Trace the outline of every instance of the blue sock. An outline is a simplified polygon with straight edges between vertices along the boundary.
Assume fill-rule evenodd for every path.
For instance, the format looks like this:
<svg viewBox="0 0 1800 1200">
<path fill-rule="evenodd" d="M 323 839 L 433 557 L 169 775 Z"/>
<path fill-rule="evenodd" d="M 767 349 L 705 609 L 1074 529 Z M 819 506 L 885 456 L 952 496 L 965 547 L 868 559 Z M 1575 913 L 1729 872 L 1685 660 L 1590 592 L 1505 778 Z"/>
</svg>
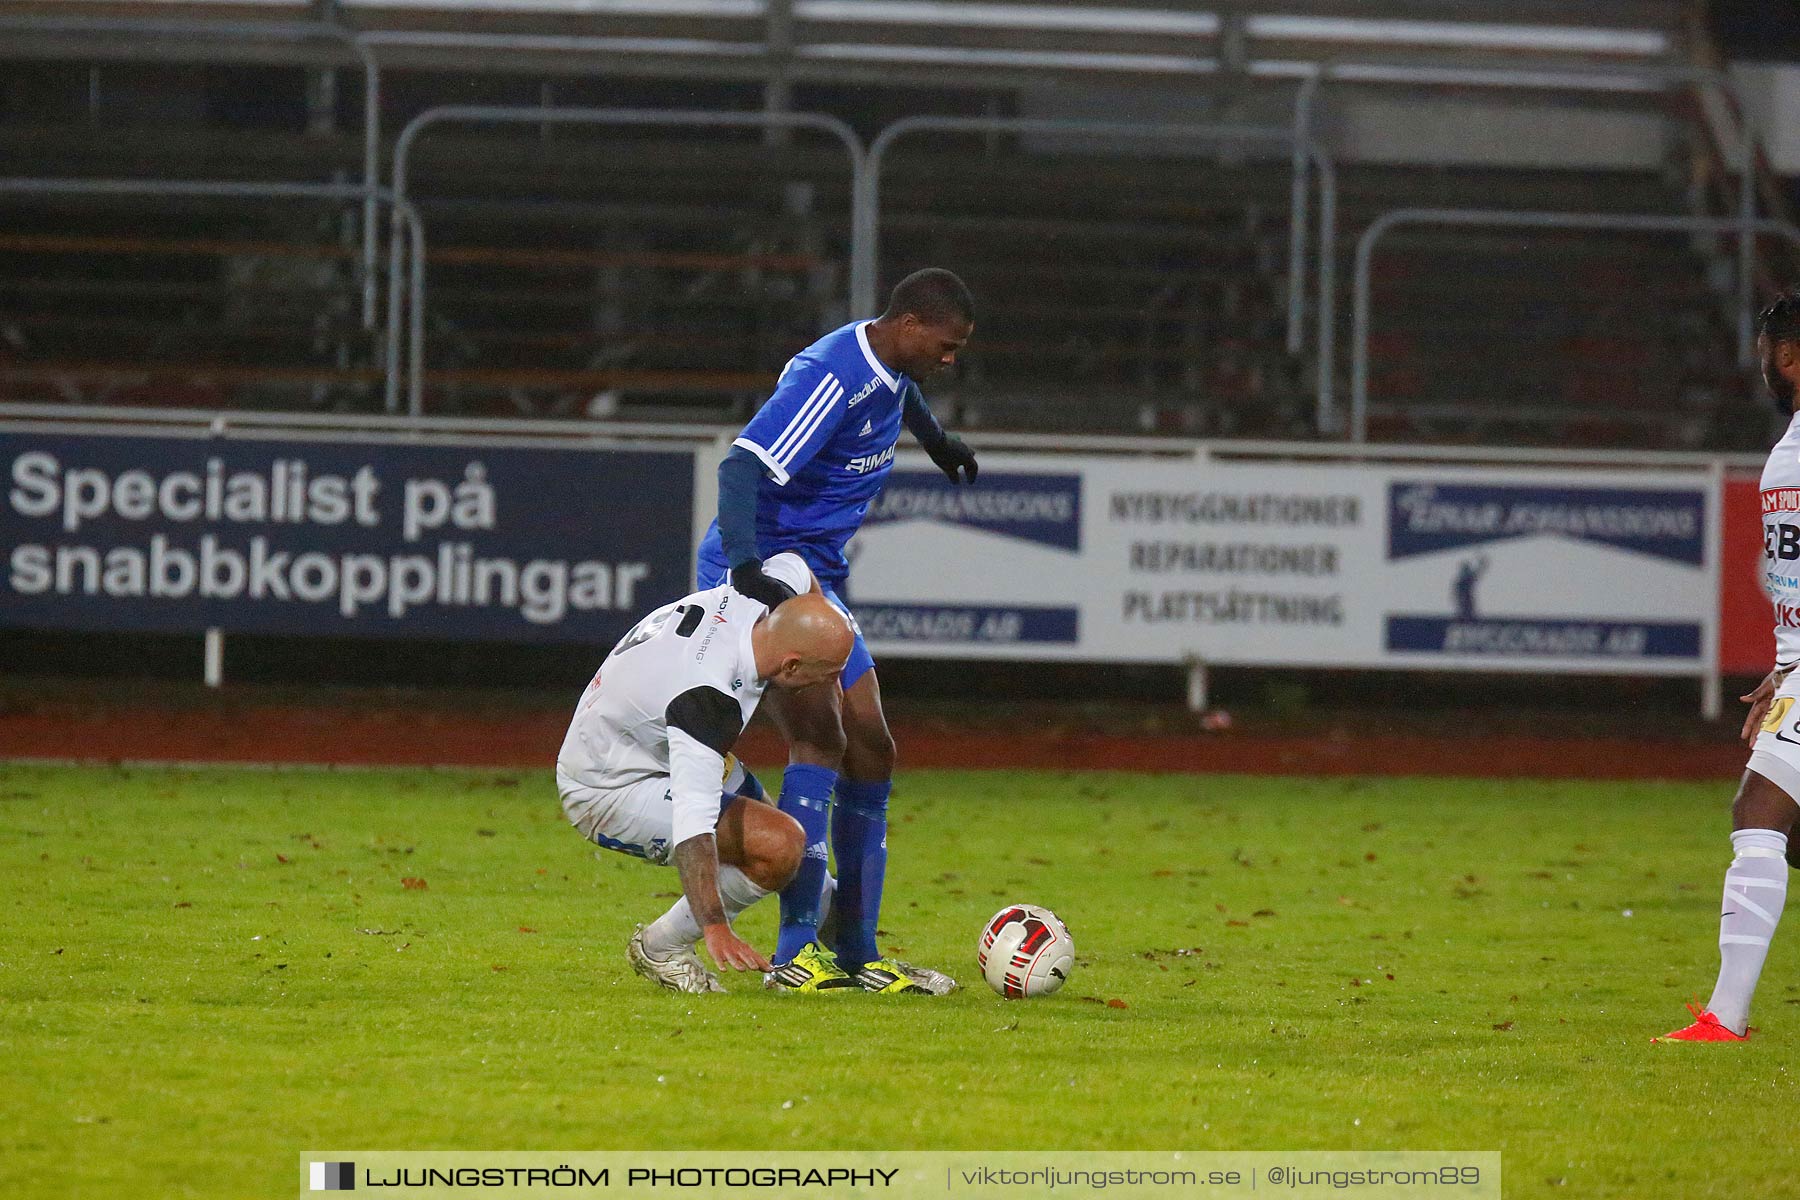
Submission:
<svg viewBox="0 0 1800 1200">
<path fill-rule="evenodd" d="M 777 808 L 799 822 L 805 834 L 807 849 L 794 879 L 780 893 L 780 924 L 776 951 L 771 961 L 777 965 L 788 963 L 808 943 L 816 940 L 824 878 L 827 870 L 827 834 L 832 790 L 837 773 L 818 765 L 794 764 L 786 767 Z"/>
<path fill-rule="evenodd" d="M 833 904 L 838 916 L 838 955 L 841 967 L 852 970 L 880 957 L 877 948 L 877 928 L 887 861 L 887 808 L 892 781 L 868 782 L 839 779 L 837 786 L 836 808 L 831 824 L 838 885 Z"/>
</svg>

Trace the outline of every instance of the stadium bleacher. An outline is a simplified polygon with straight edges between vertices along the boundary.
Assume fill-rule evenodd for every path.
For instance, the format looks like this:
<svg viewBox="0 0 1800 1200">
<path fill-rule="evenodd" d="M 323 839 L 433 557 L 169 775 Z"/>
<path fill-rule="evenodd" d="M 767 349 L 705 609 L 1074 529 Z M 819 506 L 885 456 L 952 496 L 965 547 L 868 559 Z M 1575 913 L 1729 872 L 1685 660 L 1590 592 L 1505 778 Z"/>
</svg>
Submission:
<svg viewBox="0 0 1800 1200">
<path fill-rule="evenodd" d="M 419 141 L 409 188 L 429 230 L 425 404 L 436 413 L 734 420 L 753 409 L 787 356 L 847 314 L 853 178 L 842 149 L 811 135 L 531 126 L 439 129 Z M 848 5 L 788 4 L 785 52 L 758 16 L 701 21 L 683 6 L 621 5 L 596 14 L 545 3 L 484 19 L 476 42 L 447 37 L 452 15 L 423 6 L 340 5 L 339 20 L 366 33 L 383 66 L 383 166 L 398 127 L 444 102 L 755 110 L 773 101 L 845 118 L 865 140 L 904 114 L 1018 115 L 1112 72 L 1160 79 L 1185 117 L 1286 121 L 1297 80 L 1321 62 L 1366 57 L 1393 71 L 1494 71 L 1554 59 L 1562 71 L 1707 62 L 1681 3 L 1618 0 L 1572 29 L 1552 4 L 1299 4 L 1279 18 L 1246 3 L 1163 10 L 1138 5 L 1012 6 L 1017 18 L 928 25 L 918 4 Z M 984 300 L 977 338 L 937 400 L 969 427 L 1227 436 L 1306 436 L 1314 430 L 1315 345 L 1286 349 L 1290 171 L 1283 147 L 1149 148 L 935 134 L 906 140 L 882 168 L 879 280 L 931 261 L 957 268 Z M 1392 440 L 1701 447 L 1743 445 L 1749 385 L 1736 359 L 1732 243 L 1662 235 L 1534 236 L 1420 228 L 1394 234 L 1376 257 L 1370 433 Z M 377 411 L 383 403 L 382 328 L 362 320 L 358 205 L 0 196 L 0 382 L 8 398 Z M 355 181 L 361 168 L 360 97 L 345 65 L 322 100 L 318 78 L 341 52 L 296 42 L 279 65 L 125 65 L 125 36 L 61 31 L 12 37 L 0 140 L 14 176 Z M 1601 172 L 1503 163 L 1453 166 L 1340 159 L 1336 377 L 1345 376 L 1350 258 L 1358 232 L 1385 210 L 1418 204 L 1635 213 L 1730 212 L 1729 140 L 1687 91 L 1534 91 L 1578 110 L 1652 112 L 1667 123 L 1670 153 L 1647 168 Z M 0 18 L 62 19 L 69 4 L 7 3 Z M 168 5 L 183 20 L 246 16 L 224 5 Z M 1360 23 L 1380 18 L 1405 35 L 1369 50 Z M 1380 90 L 1368 81 L 1329 85 L 1339 105 Z M 307 7 L 272 5 L 255 16 L 303 19 Z M 879 61 L 881 85 L 855 86 Z M 231 53 L 196 43 L 195 59 Z"/>
</svg>

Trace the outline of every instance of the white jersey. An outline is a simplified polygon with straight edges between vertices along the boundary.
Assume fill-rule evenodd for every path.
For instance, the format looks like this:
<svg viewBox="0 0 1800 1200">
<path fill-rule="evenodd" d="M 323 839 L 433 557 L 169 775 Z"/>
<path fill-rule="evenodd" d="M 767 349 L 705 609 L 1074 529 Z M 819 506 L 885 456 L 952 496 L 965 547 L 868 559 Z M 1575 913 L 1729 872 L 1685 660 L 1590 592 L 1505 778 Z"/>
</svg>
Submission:
<svg viewBox="0 0 1800 1200">
<path fill-rule="evenodd" d="M 604 661 L 580 701 L 557 758 L 558 777 L 585 787 L 609 792 L 659 777 L 669 779 L 674 818 L 671 845 L 714 830 L 719 813 L 726 755 L 759 704 L 767 682 L 758 678 L 750 633 L 768 608 L 725 585 L 686 596 L 649 614 L 621 639 Z M 762 565 L 766 573 L 802 593 L 814 586 L 809 570 L 797 554 L 775 554 Z"/>
<path fill-rule="evenodd" d="M 1790 668 L 1800 661 L 1800 415 L 1796 415 L 1768 458 L 1761 477 L 1760 496 L 1763 527 L 1764 585 L 1774 607 L 1777 667 Z"/>
</svg>

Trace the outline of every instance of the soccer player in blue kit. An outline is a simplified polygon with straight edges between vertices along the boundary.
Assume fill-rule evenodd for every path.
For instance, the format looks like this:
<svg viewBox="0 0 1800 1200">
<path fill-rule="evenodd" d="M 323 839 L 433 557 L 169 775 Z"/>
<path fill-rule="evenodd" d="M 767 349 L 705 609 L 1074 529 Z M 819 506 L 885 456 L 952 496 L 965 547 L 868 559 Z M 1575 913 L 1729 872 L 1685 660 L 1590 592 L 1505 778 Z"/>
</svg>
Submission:
<svg viewBox="0 0 1800 1200">
<path fill-rule="evenodd" d="M 849 569 L 844 549 L 891 471 L 902 422 L 952 482 L 974 482 L 978 469 L 973 451 L 940 427 L 914 382 L 949 368 L 973 332 L 973 300 L 964 283 L 948 270 L 927 267 L 901 280 L 880 317 L 847 325 L 821 338 L 787 363 L 774 393 L 740 433 L 719 469 L 719 513 L 698 548 L 698 579 L 702 589 L 724 583 L 773 608 L 793 593 L 761 570 L 763 559 L 783 551 L 796 552 L 810 566 L 826 597 L 849 615 L 841 596 Z M 767 987 L 807 993 L 860 989 L 885 994 L 943 992 L 956 985 L 946 976 L 881 957 L 875 939 L 886 865 L 887 807 L 896 750 L 883 712 L 872 658 L 859 631 L 840 680 L 771 697 L 765 705 L 790 746 L 778 805 L 806 832 L 807 853 L 794 879 L 780 894 L 780 930 Z M 818 934 L 827 883 L 827 833 L 838 871 L 832 905 L 837 945 L 824 947 Z"/>
</svg>

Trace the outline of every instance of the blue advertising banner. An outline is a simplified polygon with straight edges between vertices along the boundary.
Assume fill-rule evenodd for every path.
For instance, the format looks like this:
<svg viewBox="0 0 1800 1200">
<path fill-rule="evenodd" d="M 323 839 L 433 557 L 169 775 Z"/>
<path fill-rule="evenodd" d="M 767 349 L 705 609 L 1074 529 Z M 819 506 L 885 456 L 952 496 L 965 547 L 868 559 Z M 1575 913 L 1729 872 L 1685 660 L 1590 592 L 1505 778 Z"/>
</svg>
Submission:
<svg viewBox="0 0 1800 1200">
<path fill-rule="evenodd" d="M 693 452 L 451 444 L 393 440 L 321 440 L 0 432 L 5 492 L 0 508 L 0 625 L 43 628 L 178 632 L 217 627 L 229 632 L 610 644 L 646 611 L 690 591 Z"/>
<path fill-rule="evenodd" d="M 1555 486 L 1433 481 L 1390 485 L 1389 558 L 1394 559 L 1543 534 L 1618 548 L 1697 566 L 1704 562 L 1705 494 L 1697 490 L 1591 487 L 1559 483 Z"/>
<path fill-rule="evenodd" d="M 1081 476 L 1075 473 L 1012 472 L 992 478 L 979 486 L 953 486 L 940 471 L 893 470 L 881 494 L 872 503 L 862 525 L 866 529 L 897 522 L 925 521 L 968 528 L 1071 551 L 1079 551 L 1081 526 Z"/>
<path fill-rule="evenodd" d="M 952 486 L 939 470 L 896 469 L 869 510 L 849 552 L 853 564 L 847 595 L 867 640 L 898 650 L 918 646 L 1033 649 L 1076 646 L 1081 635 L 1078 600 L 1044 584 L 1059 575 L 1055 565 L 1080 554 L 1082 526 L 1081 475 L 1071 471 L 1012 471 L 996 465 L 985 470 L 975 486 Z M 935 590 L 970 565 L 980 579 L 973 587 L 946 594 Z M 923 588 L 924 599 L 909 599 Z"/>
<path fill-rule="evenodd" d="M 1387 555 L 1392 571 L 1405 570 L 1415 584 L 1406 600 L 1386 614 L 1384 649 L 1391 653 L 1463 659 L 1640 662 L 1698 660 L 1703 655 L 1704 603 L 1686 620 L 1666 620 L 1672 599 L 1697 587 L 1705 597 L 1709 493 L 1706 487 L 1590 486 L 1576 480 L 1535 483 L 1462 477 L 1390 482 Z M 1421 600 L 1445 606 L 1435 612 Z"/>
</svg>

